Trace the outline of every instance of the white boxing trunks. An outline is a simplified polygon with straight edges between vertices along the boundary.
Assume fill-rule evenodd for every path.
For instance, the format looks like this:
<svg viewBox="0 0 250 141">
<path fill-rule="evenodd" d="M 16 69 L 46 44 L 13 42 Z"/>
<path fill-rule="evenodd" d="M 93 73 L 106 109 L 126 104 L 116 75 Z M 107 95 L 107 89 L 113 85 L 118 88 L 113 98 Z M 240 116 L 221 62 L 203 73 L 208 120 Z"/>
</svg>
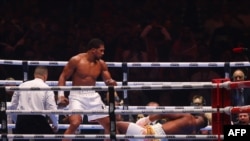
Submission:
<svg viewBox="0 0 250 141">
<path fill-rule="evenodd" d="M 130 123 L 127 130 L 126 135 L 145 135 L 146 133 L 146 129 L 134 123 Z M 129 139 L 129 141 L 144 141 L 144 139 Z"/>
<path fill-rule="evenodd" d="M 106 108 L 106 107 L 101 98 L 99 94 L 100 93 L 98 93 L 94 91 L 71 91 L 69 97 L 69 110 L 102 110 Z M 88 121 L 95 120 L 101 118 L 109 116 L 107 115 L 108 114 L 104 115 L 97 114 L 99 115 L 87 115 L 88 117 Z"/>
<path fill-rule="evenodd" d="M 151 125 L 151 126 L 153 129 L 155 133 L 155 135 L 166 135 L 163 129 L 161 124 L 157 123 L 158 124 Z"/>
<path fill-rule="evenodd" d="M 156 135 L 166 135 L 163 129 L 162 130 L 162 125 L 158 123 L 154 125 L 149 125 L 144 128 L 133 123 L 130 123 L 127 130 L 126 135 L 153 135 L 151 134 Z M 167 139 L 128 139 L 131 141 L 164 141 L 162 140 L 167 141 Z"/>
</svg>

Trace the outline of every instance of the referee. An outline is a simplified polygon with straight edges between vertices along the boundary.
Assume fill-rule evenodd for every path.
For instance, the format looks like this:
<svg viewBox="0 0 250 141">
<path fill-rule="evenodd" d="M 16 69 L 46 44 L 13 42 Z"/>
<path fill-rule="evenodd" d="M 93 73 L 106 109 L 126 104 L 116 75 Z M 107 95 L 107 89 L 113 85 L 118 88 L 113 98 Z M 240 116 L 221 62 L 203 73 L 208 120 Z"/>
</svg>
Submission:
<svg viewBox="0 0 250 141">
<path fill-rule="evenodd" d="M 12 98 L 11 103 L 11 109 L 14 110 L 28 110 L 32 111 L 41 110 L 56 110 L 57 108 L 53 91 L 15 91 Z M 17 134 L 54 134 L 57 132 L 58 128 L 58 115 L 50 114 L 48 115 L 42 114 L 40 115 L 17 115 L 15 130 L 16 135 Z M 34 78 L 35 79 L 24 82 L 18 86 L 21 88 L 24 87 L 50 87 L 44 82 L 47 80 L 48 76 L 48 71 L 47 67 L 39 66 L 35 68 L 34 74 Z M 14 141 L 29 141 L 29 139 L 23 140 L 25 139 L 14 139 Z M 49 121 L 53 122 L 51 127 Z M 34 140 L 37 141 L 38 139 Z M 49 140 L 52 141 L 52 139 Z"/>
</svg>

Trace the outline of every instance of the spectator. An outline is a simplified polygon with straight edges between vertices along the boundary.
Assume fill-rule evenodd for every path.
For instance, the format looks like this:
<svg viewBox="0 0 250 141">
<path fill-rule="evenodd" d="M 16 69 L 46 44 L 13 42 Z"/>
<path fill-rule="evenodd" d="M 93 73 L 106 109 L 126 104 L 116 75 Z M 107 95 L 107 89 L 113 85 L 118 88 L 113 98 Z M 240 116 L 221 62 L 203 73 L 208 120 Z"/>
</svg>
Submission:
<svg viewBox="0 0 250 141">
<path fill-rule="evenodd" d="M 146 49 L 149 61 L 155 62 L 159 61 L 159 49 L 164 50 L 169 49 L 167 48 L 166 48 L 168 43 L 172 40 L 170 33 L 167 30 L 158 20 L 155 16 L 151 21 L 142 31 L 140 35 L 143 40 L 144 38 L 144 40 L 146 44 Z M 164 57 L 165 59 L 165 56 Z"/>
<path fill-rule="evenodd" d="M 248 113 L 239 113 L 237 118 L 237 122 L 234 123 L 234 125 L 250 125 L 250 114 Z"/>
<path fill-rule="evenodd" d="M 234 106 L 240 106 L 249 105 L 250 103 L 250 89 L 244 88 L 238 88 L 240 89 L 236 89 L 232 90 L 232 101 L 233 99 L 232 104 Z M 233 72 L 232 81 L 236 82 L 239 81 L 243 81 L 247 79 L 247 75 L 246 77 L 245 73 L 243 69 L 237 69 Z"/>
<path fill-rule="evenodd" d="M 190 80 L 193 82 L 208 82 L 214 79 L 222 78 L 221 77 L 221 75 L 217 72 L 215 68 L 207 67 L 202 67 L 195 69 L 196 71 L 191 75 Z M 207 105 L 211 105 L 211 96 L 212 90 L 210 89 L 197 89 L 195 90 L 191 90 L 191 94 L 190 97 L 191 98 L 195 95 L 200 95 L 204 97 L 205 100 L 206 98 L 206 103 Z M 199 54 L 197 61 L 202 62 L 210 62 L 212 61 L 211 56 L 208 52 L 207 47 L 205 44 L 198 46 L 201 48 Z M 204 50 L 206 52 L 203 52 Z M 203 51 L 201 51 L 202 49 Z"/>
<path fill-rule="evenodd" d="M 206 106 L 206 101 L 204 97 L 200 95 L 194 95 L 192 99 L 192 101 L 190 105 L 193 106 Z M 208 120 L 208 125 L 212 125 L 212 113 L 205 113 L 204 115 Z M 209 134 L 211 133 L 207 130 L 200 130 L 198 131 L 197 132 L 197 133 L 204 134 Z"/>
<path fill-rule="evenodd" d="M 145 46 L 143 42 L 140 38 L 128 39 L 125 38 L 123 42 L 121 42 L 121 45 L 117 47 L 115 55 L 115 61 L 122 62 L 148 62 L 147 52 L 144 50 Z M 130 68 L 129 71 L 129 78 L 127 78 L 131 81 L 140 81 L 145 80 L 146 74 L 148 77 L 148 70 L 145 69 L 145 72 L 140 71 L 141 68 Z M 124 44 L 128 42 L 131 44 Z"/>
<path fill-rule="evenodd" d="M 250 103 L 250 89 L 248 88 L 240 88 L 238 89 L 233 89 L 231 92 L 232 106 L 240 106 L 249 105 Z M 234 82 L 243 81 L 247 79 L 246 72 L 244 72 L 244 69 L 238 69 L 234 70 L 232 77 L 232 81 Z M 232 115 L 231 119 L 233 123 L 236 122 L 237 122 L 237 115 L 233 114 Z"/>
<path fill-rule="evenodd" d="M 170 61 L 176 61 L 174 62 L 183 61 L 194 61 L 197 59 L 198 53 L 198 44 L 196 38 L 194 37 L 194 33 L 190 27 L 188 26 L 183 26 L 181 30 L 178 38 L 174 41 L 172 46 L 171 48 L 171 52 L 169 58 L 170 56 Z"/>
</svg>

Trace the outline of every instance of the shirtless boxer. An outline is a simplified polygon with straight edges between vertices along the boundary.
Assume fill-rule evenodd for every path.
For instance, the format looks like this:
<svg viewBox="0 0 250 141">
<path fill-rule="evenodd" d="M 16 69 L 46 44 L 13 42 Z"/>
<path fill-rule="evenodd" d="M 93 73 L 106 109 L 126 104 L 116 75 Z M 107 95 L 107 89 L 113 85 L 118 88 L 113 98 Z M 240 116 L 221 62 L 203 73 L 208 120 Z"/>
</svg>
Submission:
<svg viewBox="0 0 250 141">
<path fill-rule="evenodd" d="M 87 44 L 88 49 L 86 53 L 81 53 L 74 56 L 70 59 L 64 68 L 59 78 L 58 86 L 65 86 L 66 81 L 70 78 L 72 78 L 72 86 L 95 86 L 97 78 L 101 75 L 106 85 L 111 86 L 117 85 L 116 81 L 112 79 L 111 75 L 105 62 L 101 59 L 104 54 L 105 47 L 104 46 L 104 42 L 99 39 L 93 39 Z M 104 109 L 105 105 L 101 99 L 100 95 L 94 91 L 71 91 L 69 95 L 69 101 L 67 99 L 62 92 L 59 92 L 59 103 L 62 105 L 66 105 L 69 103 L 69 110 L 97 110 Z M 108 115 L 88 115 L 88 121 L 94 120 L 103 126 L 105 135 L 110 133 L 110 121 Z M 74 114 L 69 116 L 70 125 L 64 134 L 74 134 L 77 129 L 82 122 L 83 116 L 79 114 Z M 68 139 L 63 139 L 63 141 L 68 141 Z"/>
<path fill-rule="evenodd" d="M 201 115 L 183 114 L 158 114 L 156 115 L 150 115 L 146 117 L 139 119 L 136 123 L 126 122 L 120 121 L 122 122 L 117 122 L 117 128 L 119 132 L 119 133 L 129 135 L 156 135 L 177 134 L 192 134 L 196 131 L 207 126 L 208 121 L 206 117 L 202 114 Z M 160 120 L 158 119 L 162 119 L 165 118 L 169 120 L 166 123 L 162 124 L 148 125 L 151 121 Z M 130 139 L 130 141 L 144 141 L 144 139 Z M 154 139 L 154 141 L 158 140 Z"/>
</svg>

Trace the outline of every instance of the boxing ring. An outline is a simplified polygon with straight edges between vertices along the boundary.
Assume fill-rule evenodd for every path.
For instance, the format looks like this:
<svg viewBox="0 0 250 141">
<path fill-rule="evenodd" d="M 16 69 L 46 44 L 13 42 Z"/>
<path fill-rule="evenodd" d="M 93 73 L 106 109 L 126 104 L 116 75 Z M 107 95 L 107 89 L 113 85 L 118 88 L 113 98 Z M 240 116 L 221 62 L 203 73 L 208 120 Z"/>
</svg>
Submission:
<svg viewBox="0 0 250 141">
<path fill-rule="evenodd" d="M 230 114 L 234 114 L 242 112 L 250 112 L 250 106 L 236 107 L 230 107 L 231 102 L 229 94 L 231 89 L 242 88 L 250 88 L 250 81 L 234 82 L 229 82 L 230 67 L 246 67 L 250 66 L 250 62 L 213 62 L 169 63 L 158 63 L 150 62 L 152 63 L 143 62 L 145 63 L 138 62 L 132 63 L 106 62 L 109 67 L 118 67 L 122 68 L 123 74 L 122 82 L 118 82 L 118 86 L 105 86 L 103 82 L 97 82 L 96 86 L 71 86 L 72 82 L 68 81 L 66 82 L 66 86 L 57 86 L 57 81 L 47 81 L 46 83 L 52 87 L 48 88 L 32 87 L 20 88 L 16 86 L 28 79 L 28 70 L 29 66 L 64 66 L 68 62 L 56 61 L 31 61 L 9 60 L 0 60 L 0 65 L 21 65 L 23 69 L 23 80 L 0 80 L 0 86 L 1 93 L 8 91 L 23 91 L 32 90 L 65 91 L 94 90 L 95 91 L 107 91 L 110 93 L 109 97 L 110 101 L 106 110 L 98 110 L 94 111 L 86 110 L 74 110 L 72 111 L 61 109 L 55 111 L 49 110 L 34 111 L 16 110 L 10 110 L 7 108 L 6 95 L 0 94 L 1 110 L 0 114 L 2 115 L 1 126 L 2 131 L 1 136 L 1 140 L 16 139 L 60 139 L 64 138 L 69 139 L 110 139 L 115 141 L 117 139 L 169 139 L 173 140 L 188 139 L 196 140 L 201 139 L 222 141 L 224 138 L 222 131 L 222 126 L 230 123 Z M 43 114 L 41 113 L 66 114 L 108 114 L 110 117 L 110 134 L 97 135 L 91 134 L 68 135 L 60 134 L 51 135 L 47 134 L 44 135 L 40 134 L 27 134 L 23 135 L 17 134 L 8 134 L 8 128 L 14 128 L 15 124 L 7 124 L 7 114 Z M 178 135 L 170 134 L 172 135 L 129 135 L 115 134 L 116 128 L 116 122 L 115 115 L 120 114 L 124 115 L 131 114 L 148 114 L 179 113 L 208 113 L 208 112 L 212 113 L 212 126 L 208 126 L 203 130 L 212 130 L 213 134 L 209 135 Z M 225 69 L 225 78 L 211 80 L 213 82 L 128 82 L 128 67 L 170 67 L 174 68 L 189 67 L 220 67 Z M 128 96 L 128 91 L 133 90 L 175 90 L 177 89 L 181 90 L 184 89 L 212 89 L 212 106 L 167 106 L 169 107 L 161 106 L 157 107 L 141 106 L 130 106 L 126 103 Z M 124 106 L 115 106 L 114 99 L 114 91 L 123 91 Z M 99 125 L 81 125 L 79 129 L 104 129 Z M 66 129 L 68 125 L 59 124 L 59 129 Z M 9 85 L 15 85 L 13 86 L 7 86 Z"/>
</svg>

